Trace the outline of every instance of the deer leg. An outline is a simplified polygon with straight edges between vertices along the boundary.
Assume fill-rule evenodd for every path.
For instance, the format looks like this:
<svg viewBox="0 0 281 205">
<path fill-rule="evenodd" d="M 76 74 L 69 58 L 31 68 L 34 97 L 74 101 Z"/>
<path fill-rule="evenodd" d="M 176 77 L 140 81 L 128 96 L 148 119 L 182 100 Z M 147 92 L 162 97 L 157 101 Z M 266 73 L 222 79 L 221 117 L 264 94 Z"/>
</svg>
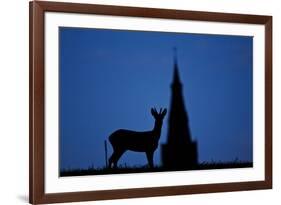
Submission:
<svg viewBox="0 0 281 205">
<path fill-rule="evenodd" d="M 114 163 L 116 156 L 116 151 L 114 151 L 108 161 L 108 167 L 111 168 L 113 163 Z"/>
<path fill-rule="evenodd" d="M 149 151 L 147 152 L 146 153 L 146 154 L 148 162 L 150 168 L 153 168 L 154 167 L 153 160 L 153 156 L 154 152 Z"/>
<path fill-rule="evenodd" d="M 113 167 L 116 168 L 117 168 L 117 164 L 120 158 L 123 154 L 125 151 L 126 150 L 118 150 L 117 152 L 116 150 L 116 155 L 114 156 Z"/>
<path fill-rule="evenodd" d="M 109 159 L 108 164 L 109 162 L 109 168 L 110 168 L 112 167 L 112 163 L 113 164 L 113 168 L 117 168 L 117 163 L 120 158 L 125 151 L 120 149 L 115 149 L 113 153 Z"/>
</svg>

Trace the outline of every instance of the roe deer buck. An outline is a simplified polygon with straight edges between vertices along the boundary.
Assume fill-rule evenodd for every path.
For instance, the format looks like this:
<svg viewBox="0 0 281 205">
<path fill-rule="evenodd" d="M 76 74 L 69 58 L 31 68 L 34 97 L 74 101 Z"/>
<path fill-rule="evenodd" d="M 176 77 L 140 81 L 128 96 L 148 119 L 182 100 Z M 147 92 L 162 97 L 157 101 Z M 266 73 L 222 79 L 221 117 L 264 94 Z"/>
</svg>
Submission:
<svg viewBox="0 0 281 205">
<path fill-rule="evenodd" d="M 129 150 L 139 152 L 145 152 L 148 160 L 149 167 L 153 168 L 153 155 L 158 146 L 158 142 L 161 135 L 161 130 L 164 118 L 167 112 L 167 108 L 162 111 L 162 107 L 158 114 L 156 108 L 152 108 L 151 111 L 152 116 L 155 118 L 155 124 L 153 130 L 144 132 L 140 132 L 128 130 L 120 129 L 114 132 L 109 136 L 109 140 L 113 148 L 113 153 L 109 159 L 108 165 L 111 169 L 113 162 L 113 167 L 115 168 L 117 167 L 117 163 L 120 158 L 125 151 Z"/>
</svg>

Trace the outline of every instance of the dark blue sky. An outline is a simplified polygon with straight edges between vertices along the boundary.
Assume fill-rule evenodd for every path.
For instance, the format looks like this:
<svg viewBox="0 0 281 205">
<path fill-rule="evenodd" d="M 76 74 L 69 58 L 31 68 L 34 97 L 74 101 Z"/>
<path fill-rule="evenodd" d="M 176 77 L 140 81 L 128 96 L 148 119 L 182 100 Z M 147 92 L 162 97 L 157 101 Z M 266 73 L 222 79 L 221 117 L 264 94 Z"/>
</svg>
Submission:
<svg viewBox="0 0 281 205">
<path fill-rule="evenodd" d="M 173 47 L 177 47 L 177 52 L 180 77 L 183 84 L 183 93 L 190 120 L 190 127 L 193 138 L 198 141 L 199 161 L 230 161 L 235 159 L 252 161 L 252 60 L 252 52 L 253 46 L 252 37 L 240 36 L 210 35 L 112 30 L 72 28 L 61 27 L 59 31 L 60 61 L 59 69 L 60 101 L 60 168 L 86 168 L 90 166 L 101 167 L 105 165 L 104 152 L 104 140 L 115 130 L 121 128 L 142 131 L 153 129 L 154 120 L 150 113 L 150 108 L 154 106 L 158 108 L 165 107 L 169 108 L 171 92 L 170 85 L 172 80 L 173 66 Z M 120 164 L 135 165 L 143 165 L 147 163 L 145 154 L 127 151 L 119 161 Z M 164 121 L 160 143 L 166 142 L 167 132 L 167 116 Z M 160 164 L 160 147 L 155 153 L 154 160 L 156 164 Z M 109 157 L 112 152 L 110 144 L 108 144 Z"/>
</svg>

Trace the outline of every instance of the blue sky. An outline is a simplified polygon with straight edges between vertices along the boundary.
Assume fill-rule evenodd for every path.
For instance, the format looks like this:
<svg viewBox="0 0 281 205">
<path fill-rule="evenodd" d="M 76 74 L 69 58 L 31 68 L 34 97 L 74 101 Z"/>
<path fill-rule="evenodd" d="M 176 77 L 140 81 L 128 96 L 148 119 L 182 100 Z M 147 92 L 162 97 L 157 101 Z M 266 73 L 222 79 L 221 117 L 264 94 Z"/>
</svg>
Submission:
<svg viewBox="0 0 281 205">
<path fill-rule="evenodd" d="M 104 142 L 111 133 L 117 129 L 122 128 L 140 131 L 145 131 L 153 128 L 154 120 L 150 113 L 150 108 L 155 106 L 156 108 L 165 107 L 169 110 L 171 91 L 170 87 L 172 79 L 173 67 L 173 48 L 177 46 L 177 54 L 180 77 L 183 84 L 183 93 L 186 107 L 190 120 L 190 127 L 193 138 L 198 141 L 199 157 L 199 162 L 243 160 L 252 161 L 252 80 L 252 59 L 253 39 L 249 36 L 237 36 L 194 34 L 96 29 L 73 28 L 61 27 L 59 31 L 59 60 L 59 73 L 60 137 L 60 168 L 86 168 L 90 166 L 101 167 L 105 166 L 104 151 Z M 147 163 L 145 154 L 127 151 L 118 163 L 130 165 L 143 165 Z M 160 140 L 160 144 L 165 143 L 167 138 L 167 116 L 164 121 Z M 160 164 L 160 147 L 155 153 L 154 160 L 156 164 Z M 108 144 L 109 157 L 112 152 L 110 144 Z"/>
</svg>

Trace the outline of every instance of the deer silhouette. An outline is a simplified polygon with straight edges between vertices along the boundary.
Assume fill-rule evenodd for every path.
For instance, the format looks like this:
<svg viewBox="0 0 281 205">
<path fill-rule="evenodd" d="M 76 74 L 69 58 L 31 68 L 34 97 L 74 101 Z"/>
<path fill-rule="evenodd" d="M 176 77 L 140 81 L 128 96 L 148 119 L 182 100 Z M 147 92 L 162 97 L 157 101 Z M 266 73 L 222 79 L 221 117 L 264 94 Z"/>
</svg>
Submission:
<svg viewBox="0 0 281 205">
<path fill-rule="evenodd" d="M 164 118 L 167 112 L 166 107 L 162 112 L 162 107 L 159 112 L 159 114 L 155 108 L 151 108 L 151 113 L 155 120 L 154 128 L 150 131 L 140 132 L 122 129 L 120 129 L 114 132 L 109 136 L 109 140 L 111 144 L 113 149 L 113 153 L 109 159 L 108 164 L 109 168 L 113 167 L 117 169 L 117 163 L 121 156 L 128 150 L 138 152 L 145 152 L 148 162 L 150 168 L 154 167 L 153 161 L 153 157 L 154 153 L 158 146 L 158 142 L 160 138 L 161 134 L 161 130 Z"/>
</svg>

